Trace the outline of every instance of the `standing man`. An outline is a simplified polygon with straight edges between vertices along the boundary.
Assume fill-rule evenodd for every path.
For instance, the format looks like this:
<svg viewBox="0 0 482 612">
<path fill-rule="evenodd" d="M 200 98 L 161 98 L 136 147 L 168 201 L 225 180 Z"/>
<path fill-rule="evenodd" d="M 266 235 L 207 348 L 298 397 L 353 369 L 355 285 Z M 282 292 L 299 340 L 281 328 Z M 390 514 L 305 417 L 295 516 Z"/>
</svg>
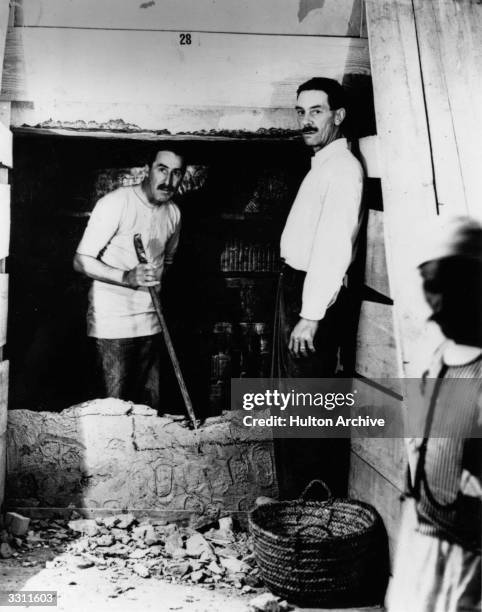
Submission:
<svg viewBox="0 0 482 612">
<path fill-rule="evenodd" d="M 343 88 L 337 81 L 326 78 L 313 78 L 298 87 L 296 110 L 305 144 L 313 149 L 311 168 L 301 185 L 288 217 L 281 239 L 281 256 L 284 262 L 280 276 L 275 327 L 274 377 L 331 377 L 335 374 L 343 320 L 343 307 L 346 300 L 346 275 L 352 260 L 361 220 L 361 201 L 363 185 L 363 173 L 361 165 L 348 149 L 347 142 L 342 133 L 342 125 L 346 115 L 346 102 Z"/>
<path fill-rule="evenodd" d="M 432 311 L 430 320 L 439 326 L 446 339 L 436 351 L 419 387 L 425 405 L 423 429 L 418 432 L 419 438 L 407 438 L 407 495 L 403 503 L 402 521 L 398 538 L 392 578 L 385 607 L 391 612 L 475 612 L 481 611 L 482 478 L 482 225 L 475 219 L 460 217 L 452 220 L 427 249 L 419 270 L 422 278 L 425 297 Z M 419 417 L 421 404 L 408 404 L 408 414 L 415 410 Z"/>
<path fill-rule="evenodd" d="M 296 110 L 304 142 L 314 150 L 310 170 L 301 184 L 281 237 L 281 257 L 283 261 L 280 273 L 274 327 L 273 378 L 333 378 L 337 368 L 339 347 L 346 327 L 351 327 L 352 316 L 347 307 L 346 275 L 352 261 L 362 217 L 361 206 L 363 183 L 363 168 L 349 150 L 342 132 L 342 125 L 346 115 L 346 101 L 342 86 L 335 80 L 316 77 L 298 87 Z M 286 439 L 276 441 L 276 457 L 281 496 L 285 498 L 297 497 L 307 483 L 316 477 L 325 480 L 335 494 L 343 495 L 346 489 L 349 457 L 347 440 Z"/>
<path fill-rule="evenodd" d="M 161 332 L 149 292 L 149 287 L 156 287 L 160 290 L 162 276 L 167 266 L 171 264 L 178 244 L 180 227 L 180 210 L 172 200 L 181 182 L 185 168 L 183 157 L 171 149 L 161 149 L 146 163 L 146 176 L 140 185 L 119 188 L 103 197 L 96 204 L 74 258 L 74 269 L 93 279 L 89 295 L 89 305 L 87 315 L 87 334 L 94 339 L 97 361 L 101 375 L 101 390 L 102 395 L 146 404 L 158 410 L 160 395 L 160 368 Z M 139 264 L 133 242 L 136 233 L 141 234 L 150 264 Z"/>
</svg>

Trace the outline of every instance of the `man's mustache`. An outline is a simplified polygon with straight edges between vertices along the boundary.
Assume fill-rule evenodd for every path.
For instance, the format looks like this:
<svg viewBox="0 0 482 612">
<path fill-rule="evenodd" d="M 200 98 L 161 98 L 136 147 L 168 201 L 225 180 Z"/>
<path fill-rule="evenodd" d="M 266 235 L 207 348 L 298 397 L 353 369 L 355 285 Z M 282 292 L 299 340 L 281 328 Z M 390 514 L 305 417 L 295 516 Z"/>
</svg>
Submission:
<svg viewBox="0 0 482 612">
<path fill-rule="evenodd" d="M 309 134 L 317 132 L 317 129 L 313 127 L 305 127 L 300 130 L 300 133 L 305 134 Z"/>
</svg>

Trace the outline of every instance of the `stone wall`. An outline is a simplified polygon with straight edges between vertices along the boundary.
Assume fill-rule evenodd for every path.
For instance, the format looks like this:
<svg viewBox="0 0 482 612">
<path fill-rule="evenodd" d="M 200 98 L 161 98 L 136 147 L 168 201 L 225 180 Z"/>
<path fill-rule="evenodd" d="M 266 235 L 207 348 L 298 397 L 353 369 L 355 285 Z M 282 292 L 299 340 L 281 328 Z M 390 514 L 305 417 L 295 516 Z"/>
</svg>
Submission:
<svg viewBox="0 0 482 612">
<path fill-rule="evenodd" d="M 260 495 L 277 496 L 278 490 L 274 466 L 273 444 L 266 429 L 242 427 L 240 413 L 232 412 L 209 419 L 197 431 L 188 429 L 184 423 L 167 417 L 159 417 L 151 408 L 113 399 L 104 399 L 84 403 L 57 413 L 14 410 L 9 412 L 7 452 L 8 462 L 6 497 L 8 507 L 28 513 L 75 507 L 95 513 L 127 510 L 147 514 L 184 516 L 193 514 L 204 519 L 216 516 L 221 513 L 245 511 L 251 508 L 256 497 Z"/>
</svg>

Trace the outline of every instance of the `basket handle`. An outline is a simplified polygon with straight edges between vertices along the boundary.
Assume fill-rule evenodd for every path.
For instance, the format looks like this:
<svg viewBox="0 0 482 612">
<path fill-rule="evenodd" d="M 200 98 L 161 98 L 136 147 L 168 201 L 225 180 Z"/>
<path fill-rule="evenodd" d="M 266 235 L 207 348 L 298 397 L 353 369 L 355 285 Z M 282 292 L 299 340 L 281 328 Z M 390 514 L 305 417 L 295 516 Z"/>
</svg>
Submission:
<svg viewBox="0 0 482 612">
<path fill-rule="evenodd" d="M 323 481 L 319 479 L 314 479 L 307 485 L 301 494 L 299 500 L 305 500 L 310 491 L 313 487 L 317 486 L 322 488 L 326 494 L 326 500 L 324 501 L 329 501 L 332 497 L 332 493 L 330 489 L 327 484 Z"/>
</svg>

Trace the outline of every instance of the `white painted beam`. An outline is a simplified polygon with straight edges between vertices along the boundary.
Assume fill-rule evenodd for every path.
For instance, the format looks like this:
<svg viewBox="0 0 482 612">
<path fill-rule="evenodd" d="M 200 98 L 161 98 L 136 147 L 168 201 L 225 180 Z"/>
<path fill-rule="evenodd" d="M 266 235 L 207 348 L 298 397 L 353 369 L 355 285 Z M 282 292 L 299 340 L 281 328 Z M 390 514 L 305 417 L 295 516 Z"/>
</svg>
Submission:
<svg viewBox="0 0 482 612">
<path fill-rule="evenodd" d="M 249 33 L 323 35 L 346 36 L 359 36 L 362 26 L 362 4 L 361 0 L 268 0 L 70 0 L 29 0 L 18 4 L 15 19 L 15 25 L 31 27 L 64 27 L 110 29 L 199 31 Z"/>
</svg>

